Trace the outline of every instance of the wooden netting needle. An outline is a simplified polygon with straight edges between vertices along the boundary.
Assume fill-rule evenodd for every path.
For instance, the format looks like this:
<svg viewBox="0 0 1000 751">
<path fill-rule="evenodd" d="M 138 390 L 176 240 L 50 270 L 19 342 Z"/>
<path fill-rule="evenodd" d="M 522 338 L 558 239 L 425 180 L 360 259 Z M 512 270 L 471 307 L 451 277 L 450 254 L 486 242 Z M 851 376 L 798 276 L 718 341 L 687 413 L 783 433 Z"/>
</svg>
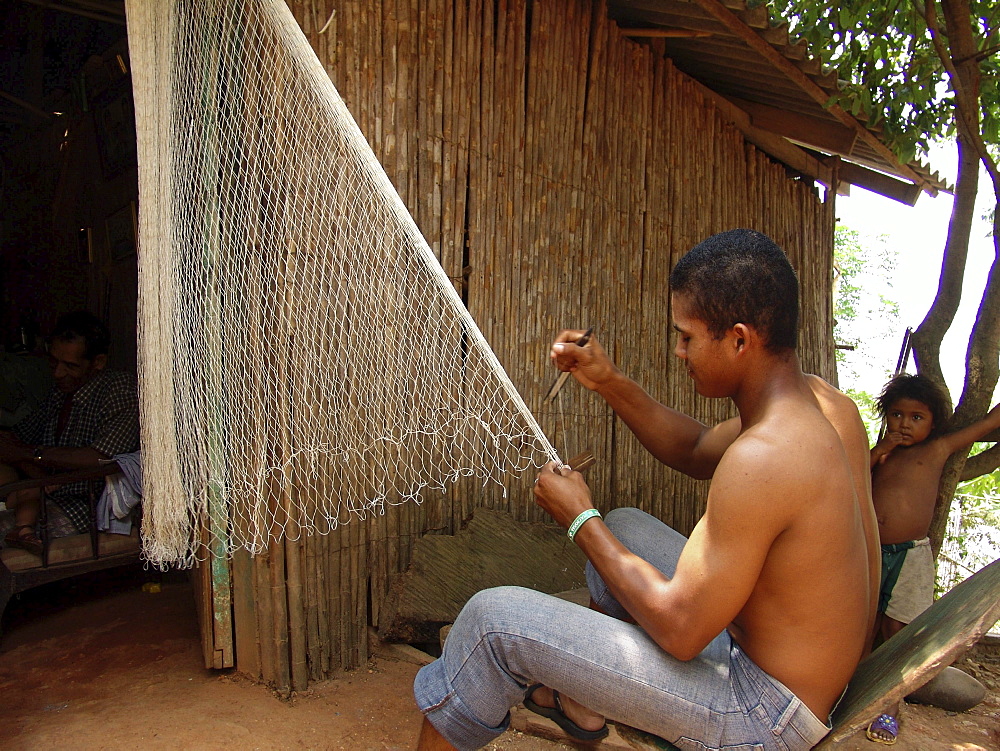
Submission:
<svg viewBox="0 0 1000 751">
<path fill-rule="evenodd" d="M 550 388 L 543 400 L 542 405 L 544 406 L 553 400 L 572 373 L 564 370 L 558 377 Z M 576 342 L 577 346 L 581 347 L 585 346 L 593 332 L 593 327 L 589 327 L 586 331 Z"/>
<path fill-rule="evenodd" d="M 587 450 L 569 460 L 566 465 L 574 471 L 583 473 L 596 462 L 592 451 Z"/>
</svg>

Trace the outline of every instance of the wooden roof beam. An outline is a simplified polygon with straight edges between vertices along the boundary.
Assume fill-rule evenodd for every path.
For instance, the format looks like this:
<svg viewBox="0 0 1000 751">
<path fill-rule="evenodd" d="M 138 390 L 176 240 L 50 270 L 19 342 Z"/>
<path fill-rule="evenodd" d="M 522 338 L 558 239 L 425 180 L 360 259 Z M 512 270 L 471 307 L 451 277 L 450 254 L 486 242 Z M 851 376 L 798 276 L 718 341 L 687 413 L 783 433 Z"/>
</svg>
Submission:
<svg viewBox="0 0 1000 751">
<path fill-rule="evenodd" d="M 762 151 L 796 171 L 805 175 L 829 187 L 833 186 L 834 174 L 833 168 L 807 151 L 795 145 L 783 137 L 753 125 L 748 114 L 721 95 L 696 81 L 696 85 L 706 100 L 713 102 L 726 120 L 740 131 L 748 141 L 756 146 Z"/>
<path fill-rule="evenodd" d="M 892 151 L 854 117 L 837 105 L 826 106 L 831 96 L 783 55 L 762 38 L 719 0 L 693 0 L 697 5 L 714 17 L 735 35 L 785 75 L 844 125 L 855 130 L 859 138 L 890 163 L 897 166 L 901 174 L 922 187 L 924 179 L 907 165 L 901 163 Z"/>
<path fill-rule="evenodd" d="M 53 0 L 22 0 L 23 2 L 43 8 L 58 11 L 124 27 L 126 23 L 123 5 L 107 3 L 86 2 L 79 0 L 75 6 L 57 2 Z"/>
<path fill-rule="evenodd" d="M 838 172 L 840 180 L 871 191 L 909 206 L 914 206 L 922 191 L 921 185 L 903 181 L 884 173 L 869 169 L 841 159 Z"/>
<path fill-rule="evenodd" d="M 4 99 L 31 113 L 40 119 L 47 120 L 52 118 L 53 114 L 42 110 L 29 102 L 4 91 L 0 91 L 0 98 Z"/>
<path fill-rule="evenodd" d="M 736 105 L 749 114 L 753 125 L 820 150 L 845 156 L 851 155 L 857 136 L 856 130 L 828 120 L 823 120 L 804 114 L 775 108 L 770 106 L 733 97 L 727 97 Z"/>
<path fill-rule="evenodd" d="M 712 32 L 681 29 L 649 28 L 621 28 L 620 30 L 624 36 L 632 38 L 702 38 L 712 36 Z"/>
</svg>

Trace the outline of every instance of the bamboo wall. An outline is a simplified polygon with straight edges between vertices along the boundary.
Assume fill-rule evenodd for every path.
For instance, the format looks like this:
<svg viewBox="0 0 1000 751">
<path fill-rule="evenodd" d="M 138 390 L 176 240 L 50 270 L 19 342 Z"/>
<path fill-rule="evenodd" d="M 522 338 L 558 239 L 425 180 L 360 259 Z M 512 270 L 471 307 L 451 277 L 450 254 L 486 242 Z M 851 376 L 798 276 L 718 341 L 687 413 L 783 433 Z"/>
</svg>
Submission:
<svg viewBox="0 0 1000 751">
<path fill-rule="evenodd" d="M 658 398 L 707 422 L 730 416 L 729 404 L 700 399 L 672 356 L 667 281 L 672 265 L 686 250 L 715 231 L 746 226 L 770 235 L 786 250 L 799 274 L 802 291 L 800 350 L 805 369 L 835 379 L 831 305 L 834 205 L 743 140 L 656 47 L 624 39 L 600 2 L 588 0 L 288 0 L 289 5 L 385 169 L 523 397 L 565 459 L 588 447 L 599 459 L 587 476 L 600 509 L 637 504 L 686 533 L 699 517 L 706 487 L 654 463 L 598 399 L 569 382 L 553 411 L 541 410 L 541 399 L 556 374 L 548 363 L 548 345 L 559 328 L 590 326 L 621 367 Z M 453 533 L 480 504 L 507 510 L 521 520 L 543 517 L 530 498 L 530 472 L 501 489 L 459 483 L 448 494 L 389 509 L 385 516 L 350 523 L 332 533 L 278 546 L 269 556 L 234 561 L 233 582 L 237 667 L 281 687 L 299 688 L 342 667 L 361 666 L 367 657 L 366 626 L 376 623 L 389 576 L 406 568 L 414 540 L 426 532 Z M 281 571 L 302 573 L 290 586 Z"/>
</svg>

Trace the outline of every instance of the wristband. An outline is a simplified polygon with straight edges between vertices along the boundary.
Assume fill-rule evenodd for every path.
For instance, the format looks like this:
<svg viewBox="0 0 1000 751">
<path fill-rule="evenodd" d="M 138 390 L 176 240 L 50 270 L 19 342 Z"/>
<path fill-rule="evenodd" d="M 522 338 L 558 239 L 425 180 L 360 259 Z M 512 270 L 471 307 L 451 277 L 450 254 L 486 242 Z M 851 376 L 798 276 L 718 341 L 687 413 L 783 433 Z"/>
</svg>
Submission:
<svg viewBox="0 0 1000 751">
<path fill-rule="evenodd" d="M 572 523 L 567 531 L 567 535 L 570 540 L 573 541 L 576 534 L 582 525 L 588 520 L 594 517 L 602 518 L 600 512 L 595 508 L 590 508 L 580 513 Z"/>
</svg>

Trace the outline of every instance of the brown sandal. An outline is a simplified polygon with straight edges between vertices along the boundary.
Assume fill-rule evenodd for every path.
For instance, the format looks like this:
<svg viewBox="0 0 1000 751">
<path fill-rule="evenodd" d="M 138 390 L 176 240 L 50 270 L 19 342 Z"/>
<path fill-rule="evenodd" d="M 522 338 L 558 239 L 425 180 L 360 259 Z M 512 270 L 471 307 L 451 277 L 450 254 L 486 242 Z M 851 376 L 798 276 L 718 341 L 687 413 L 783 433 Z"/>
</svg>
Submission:
<svg viewBox="0 0 1000 751">
<path fill-rule="evenodd" d="M 43 548 L 41 540 L 37 536 L 34 531 L 34 525 L 27 524 L 23 525 L 18 525 L 8 532 L 4 539 L 5 543 L 9 546 L 23 549 L 33 554 L 41 556 Z"/>
</svg>

